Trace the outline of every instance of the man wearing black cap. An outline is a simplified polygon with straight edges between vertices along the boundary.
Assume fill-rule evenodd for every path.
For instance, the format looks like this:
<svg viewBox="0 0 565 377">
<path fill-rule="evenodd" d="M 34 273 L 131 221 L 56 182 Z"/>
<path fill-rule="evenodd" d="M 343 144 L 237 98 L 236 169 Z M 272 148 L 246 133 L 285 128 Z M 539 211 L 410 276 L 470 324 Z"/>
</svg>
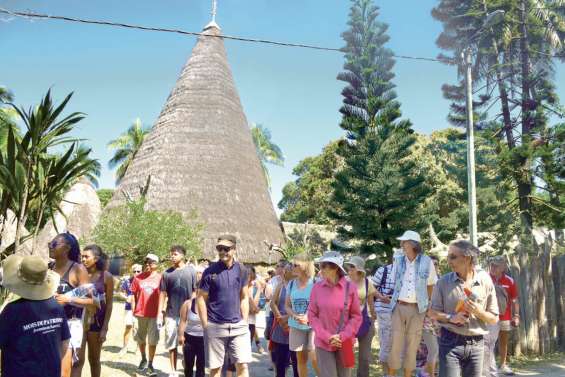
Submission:
<svg viewBox="0 0 565 377">
<path fill-rule="evenodd" d="M 210 372 L 209 377 L 219 377 L 226 353 L 231 361 L 235 362 L 238 377 L 249 377 L 247 364 L 251 361 L 251 347 L 249 331 L 247 321 L 249 310 L 247 280 L 248 282 L 248 272 L 244 266 L 235 261 L 236 238 L 232 235 L 223 235 L 218 238 L 216 249 L 220 260 L 212 264 L 203 272 L 197 298 L 198 310 L 205 336 L 206 360 Z"/>
</svg>

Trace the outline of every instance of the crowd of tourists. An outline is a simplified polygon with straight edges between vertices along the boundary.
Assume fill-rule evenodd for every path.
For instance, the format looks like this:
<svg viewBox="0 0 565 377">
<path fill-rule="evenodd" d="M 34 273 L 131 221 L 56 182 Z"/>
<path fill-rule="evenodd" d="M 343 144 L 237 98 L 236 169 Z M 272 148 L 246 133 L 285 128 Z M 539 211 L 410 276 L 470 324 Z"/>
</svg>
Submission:
<svg viewBox="0 0 565 377">
<path fill-rule="evenodd" d="M 180 354 L 185 376 L 203 377 L 207 368 L 210 377 L 227 376 L 248 377 L 254 343 L 257 353 L 264 353 L 257 325 L 260 314 L 266 314 L 264 337 L 267 341 L 274 377 L 284 377 L 291 368 L 294 377 L 309 377 L 309 365 L 318 377 L 350 377 L 355 369 L 357 377 L 368 377 L 372 363 L 373 338 L 378 334 L 379 350 L 378 360 L 385 376 L 396 376 L 401 368 L 404 376 L 477 377 L 496 377 L 499 373 L 512 374 L 506 356 L 510 331 L 519 325 L 519 307 L 516 286 L 506 272 L 506 259 L 499 257 L 489 261 L 488 271 L 478 265 L 479 250 L 468 241 L 458 240 L 450 244 L 446 260 L 451 272 L 440 275 L 438 258 L 424 253 L 418 232 L 407 231 L 398 239 L 400 244 L 390 264 L 381 266 L 372 274 L 366 270 L 364 257 L 352 256 L 345 260 L 339 252 L 328 251 L 314 261 L 306 254 L 295 255 L 291 260 L 281 260 L 264 280 L 254 268 L 237 262 L 237 239 L 232 235 L 219 235 L 216 247 L 218 259 L 206 266 L 188 264 L 184 246 L 171 246 L 168 257 L 170 268 L 159 273 L 159 257 L 154 253 L 146 254 L 144 263 L 131 266 L 132 275 L 122 280 L 118 287 L 124 304 L 125 321 L 111 325 L 123 327 L 123 345 L 119 355 L 126 355 L 130 336 L 134 336 L 139 352 L 138 374 L 157 376 L 153 360 L 160 340 L 169 353 L 169 376 L 178 376 Z M 65 233 L 57 236 L 49 243 L 50 264 L 38 256 L 10 255 L 2 265 L 2 286 L 10 292 L 1 309 L 0 318 L 1 377 L 36 376 L 58 377 L 80 376 L 87 356 L 92 377 L 101 375 L 100 356 L 113 312 L 114 279 L 108 271 L 108 259 L 100 247 L 91 244 L 81 249 L 74 235 Z M 496 343 L 500 359 L 500 368 L 495 364 Z"/>
</svg>

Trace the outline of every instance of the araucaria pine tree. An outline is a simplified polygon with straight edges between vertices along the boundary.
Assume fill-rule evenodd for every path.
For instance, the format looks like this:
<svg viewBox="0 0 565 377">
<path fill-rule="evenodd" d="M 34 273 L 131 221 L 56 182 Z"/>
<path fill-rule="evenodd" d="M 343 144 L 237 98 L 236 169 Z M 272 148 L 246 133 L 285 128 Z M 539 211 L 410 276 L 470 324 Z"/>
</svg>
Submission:
<svg viewBox="0 0 565 377">
<path fill-rule="evenodd" d="M 353 240 L 363 254 L 375 253 L 390 258 L 393 246 L 397 244 L 396 238 L 406 229 L 422 227 L 415 213 L 428 191 L 424 183 L 424 177 L 412 155 L 411 148 L 416 140 L 409 120 L 401 120 L 400 104 L 397 100 L 392 81 L 394 77 L 393 68 L 395 63 L 392 51 L 385 47 L 388 40 L 387 25 L 378 21 L 378 8 L 369 0 L 352 0 L 348 30 L 341 34 L 347 45 L 342 49 L 345 55 L 344 71 L 337 76 L 348 85 L 342 90 L 343 104 L 340 110 L 343 117 L 340 125 L 346 132 L 346 138 L 339 144 L 338 153 L 344 158 L 344 166 L 336 175 L 334 186 L 334 199 L 335 205 L 330 214 L 339 225 L 338 232 L 344 239 Z"/>
</svg>

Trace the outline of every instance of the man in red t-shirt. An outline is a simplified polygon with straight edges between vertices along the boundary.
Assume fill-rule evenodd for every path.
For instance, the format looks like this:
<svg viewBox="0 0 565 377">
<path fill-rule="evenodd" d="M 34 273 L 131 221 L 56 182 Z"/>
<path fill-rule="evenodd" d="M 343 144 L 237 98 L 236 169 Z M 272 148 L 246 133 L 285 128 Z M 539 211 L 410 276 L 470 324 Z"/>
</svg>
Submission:
<svg viewBox="0 0 565 377">
<path fill-rule="evenodd" d="M 509 375 L 513 375 L 514 373 L 507 364 L 507 350 L 510 331 L 519 326 L 520 317 L 519 312 L 518 292 L 517 287 L 513 279 L 506 274 L 507 268 L 506 259 L 503 257 L 496 257 L 491 261 L 490 268 L 490 273 L 495 285 L 501 286 L 506 290 L 508 298 L 505 311 L 499 315 L 499 326 L 500 330 L 499 337 L 499 348 L 500 366 L 499 371 L 504 374 Z"/>
<path fill-rule="evenodd" d="M 135 298 L 132 304 L 132 309 L 134 316 L 137 320 L 137 325 L 136 340 L 138 343 L 142 358 L 138 368 L 140 372 L 147 370 L 149 376 L 155 376 L 153 361 L 159 339 L 159 330 L 157 324 L 157 317 L 158 313 L 161 276 L 157 271 L 159 259 L 156 255 L 151 253 L 146 256 L 144 267 L 144 272 L 138 275 L 132 280 L 131 291 Z M 147 362 L 146 353 L 146 342 L 148 345 L 149 360 Z"/>
</svg>

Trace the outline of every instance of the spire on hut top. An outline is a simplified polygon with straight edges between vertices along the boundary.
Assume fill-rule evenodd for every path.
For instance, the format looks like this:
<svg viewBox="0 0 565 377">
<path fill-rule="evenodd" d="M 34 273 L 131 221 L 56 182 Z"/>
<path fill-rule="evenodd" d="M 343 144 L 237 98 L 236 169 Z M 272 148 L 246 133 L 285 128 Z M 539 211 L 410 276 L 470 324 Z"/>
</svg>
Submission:
<svg viewBox="0 0 565 377">
<path fill-rule="evenodd" d="M 207 24 L 204 28 L 204 30 L 206 30 L 210 28 L 216 28 L 220 30 L 222 30 L 216 22 L 217 6 L 217 0 L 212 0 L 212 7 L 211 14 L 212 18 L 211 22 Z"/>
</svg>

